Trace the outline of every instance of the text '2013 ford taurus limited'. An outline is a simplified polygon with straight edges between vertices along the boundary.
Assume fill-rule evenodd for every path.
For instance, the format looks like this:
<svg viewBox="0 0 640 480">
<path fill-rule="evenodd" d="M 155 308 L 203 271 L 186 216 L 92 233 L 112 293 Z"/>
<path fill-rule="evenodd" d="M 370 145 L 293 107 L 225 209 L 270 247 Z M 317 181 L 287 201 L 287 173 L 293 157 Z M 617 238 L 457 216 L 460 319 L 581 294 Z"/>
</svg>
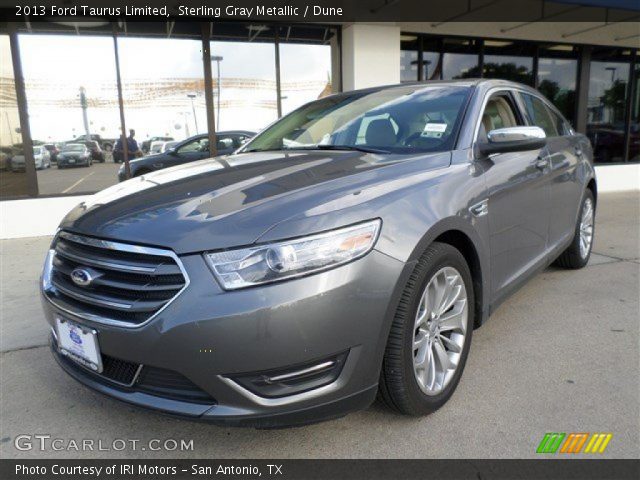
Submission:
<svg viewBox="0 0 640 480">
<path fill-rule="evenodd" d="M 302 424 L 339 416 L 370 405 L 377 393 L 392 409 L 415 416 L 435 411 L 451 397 L 462 375 L 473 332 L 509 294 L 551 261 L 568 268 L 582 268 L 589 259 L 593 238 L 596 186 L 590 145 L 536 90 L 506 81 L 478 80 L 381 87 L 335 95 L 309 103 L 276 122 L 234 154 L 175 167 L 133 179 L 100 192 L 71 211 L 63 221 L 48 254 L 42 278 L 43 306 L 52 331 L 52 351 L 62 368 L 81 383 L 120 400 L 159 411 L 227 424 L 267 427 Z"/>
</svg>

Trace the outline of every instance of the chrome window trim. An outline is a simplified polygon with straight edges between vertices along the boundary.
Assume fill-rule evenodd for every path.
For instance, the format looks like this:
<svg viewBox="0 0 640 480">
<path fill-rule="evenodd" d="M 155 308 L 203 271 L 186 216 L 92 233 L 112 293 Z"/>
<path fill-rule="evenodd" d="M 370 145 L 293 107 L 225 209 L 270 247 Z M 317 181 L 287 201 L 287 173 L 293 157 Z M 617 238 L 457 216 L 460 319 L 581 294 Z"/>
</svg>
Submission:
<svg viewBox="0 0 640 480">
<path fill-rule="evenodd" d="M 62 237 L 74 242 L 85 244 L 90 246 L 118 251 L 167 257 L 174 260 L 184 278 L 185 282 L 184 286 L 164 305 L 156 312 L 146 320 L 140 323 L 134 323 L 117 320 L 98 315 L 87 313 L 69 306 L 62 305 L 48 294 L 50 290 L 43 288 L 45 279 L 50 284 L 50 279 L 43 278 L 43 280 L 40 284 L 42 293 L 45 299 L 55 307 L 64 312 L 76 318 L 99 324 L 132 329 L 140 328 L 146 325 L 154 319 L 160 314 L 183 293 L 190 284 L 190 279 L 181 260 L 173 251 L 155 248 L 129 244 L 106 240 L 74 234 L 64 231 L 59 231 L 52 243 L 54 246 L 58 237 Z M 55 256 L 55 251 L 52 247 L 52 255 Z"/>
</svg>

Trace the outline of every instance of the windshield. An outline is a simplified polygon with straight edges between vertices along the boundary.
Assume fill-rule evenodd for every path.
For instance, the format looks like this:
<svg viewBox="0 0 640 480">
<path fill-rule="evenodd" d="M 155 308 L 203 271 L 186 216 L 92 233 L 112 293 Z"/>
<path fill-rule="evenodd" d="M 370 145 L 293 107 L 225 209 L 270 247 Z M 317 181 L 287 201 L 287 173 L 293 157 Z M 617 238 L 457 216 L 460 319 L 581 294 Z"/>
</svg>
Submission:
<svg viewBox="0 0 640 480">
<path fill-rule="evenodd" d="M 355 149 L 383 153 L 407 153 L 444 151 L 453 149 L 467 99 L 472 89 L 466 86 L 435 86 L 413 85 L 374 91 L 357 92 L 350 94 L 333 96 L 310 103 L 291 113 L 254 138 L 242 151 L 255 151 L 301 149 Z"/>
<path fill-rule="evenodd" d="M 63 151 L 67 151 L 78 152 L 82 151 L 85 149 L 85 145 L 75 144 L 64 145 Z"/>
</svg>

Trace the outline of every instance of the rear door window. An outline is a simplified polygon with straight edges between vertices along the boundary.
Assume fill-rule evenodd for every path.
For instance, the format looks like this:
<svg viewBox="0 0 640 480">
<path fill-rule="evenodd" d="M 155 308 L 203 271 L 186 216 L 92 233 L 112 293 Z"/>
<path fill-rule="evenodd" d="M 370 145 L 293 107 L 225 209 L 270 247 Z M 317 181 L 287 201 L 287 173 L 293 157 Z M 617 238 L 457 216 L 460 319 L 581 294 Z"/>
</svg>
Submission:
<svg viewBox="0 0 640 480">
<path fill-rule="evenodd" d="M 543 129 L 547 137 L 553 137 L 562 134 L 562 130 L 558 130 L 557 120 L 542 100 L 532 95 L 524 93 L 521 93 L 526 113 L 530 123 Z"/>
</svg>

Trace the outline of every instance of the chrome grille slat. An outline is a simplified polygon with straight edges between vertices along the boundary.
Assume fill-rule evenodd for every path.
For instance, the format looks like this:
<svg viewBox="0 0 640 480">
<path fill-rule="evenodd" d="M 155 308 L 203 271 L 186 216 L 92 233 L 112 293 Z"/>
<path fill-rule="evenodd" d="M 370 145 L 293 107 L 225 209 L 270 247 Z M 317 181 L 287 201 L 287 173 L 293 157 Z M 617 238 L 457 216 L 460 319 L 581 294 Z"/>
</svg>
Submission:
<svg viewBox="0 0 640 480">
<path fill-rule="evenodd" d="M 165 308 L 188 286 L 189 279 L 178 257 L 171 251 L 97 239 L 61 231 L 56 238 L 52 252 L 51 269 L 49 281 L 50 289 L 44 292 L 47 299 L 68 313 L 95 322 L 130 327 L 137 327 L 148 322 Z M 71 272 L 78 267 L 90 270 L 93 276 L 89 285 L 79 285 L 71 279 Z"/>
</svg>

